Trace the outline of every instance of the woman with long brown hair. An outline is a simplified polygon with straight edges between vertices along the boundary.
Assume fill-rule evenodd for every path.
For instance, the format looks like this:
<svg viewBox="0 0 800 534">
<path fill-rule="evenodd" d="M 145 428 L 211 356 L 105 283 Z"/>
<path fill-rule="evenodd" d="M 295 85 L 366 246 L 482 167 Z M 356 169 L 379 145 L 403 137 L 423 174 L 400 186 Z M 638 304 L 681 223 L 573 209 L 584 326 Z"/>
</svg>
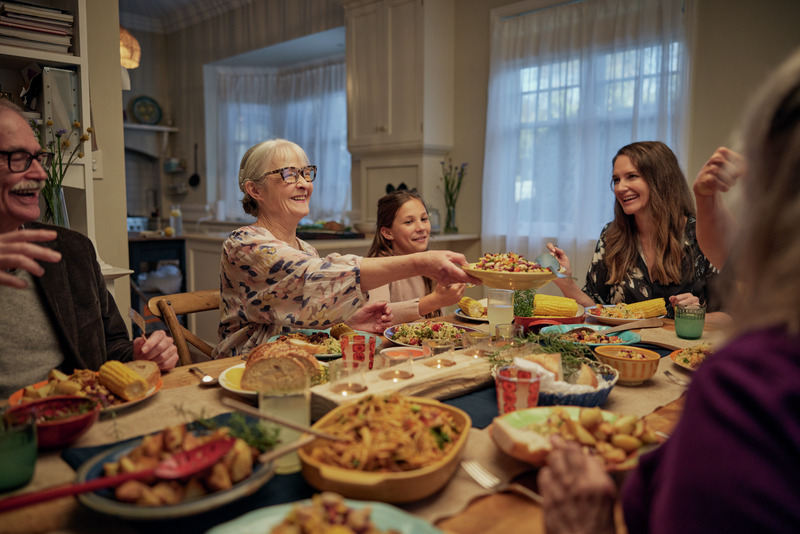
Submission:
<svg viewBox="0 0 800 534">
<path fill-rule="evenodd" d="M 427 209 L 420 195 L 414 190 L 398 190 L 387 194 L 378 201 L 378 206 L 375 236 L 367 257 L 389 257 L 427 251 L 431 230 Z M 465 284 L 435 285 L 431 279 L 423 276 L 414 277 L 395 281 L 370 291 L 370 300 L 388 301 L 391 305 L 395 323 L 413 322 L 422 318 L 442 316 L 441 308 L 456 304 L 464 294 Z"/>
<path fill-rule="evenodd" d="M 695 207 L 686 179 L 673 152 L 662 142 L 636 142 L 621 148 L 614 157 L 611 185 L 615 198 L 615 218 L 602 230 L 582 291 L 573 279 L 563 278 L 554 281 L 566 296 L 574 298 L 582 305 L 629 303 L 661 297 L 666 298 L 669 317 L 673 315 L 673 305 L 704 304 L 709 312 L 718 312 L 720 303 L 709 288 L 718 271 L 702 253 L 697 242 L 695 227 Z M 564 268 L 568 277 L 572 275 L 569 259 L 563 251 L 548 242 L 548 247 Z M 721 314 L 710 313 L 706 317 L 713 319 Z"/>
</svg>

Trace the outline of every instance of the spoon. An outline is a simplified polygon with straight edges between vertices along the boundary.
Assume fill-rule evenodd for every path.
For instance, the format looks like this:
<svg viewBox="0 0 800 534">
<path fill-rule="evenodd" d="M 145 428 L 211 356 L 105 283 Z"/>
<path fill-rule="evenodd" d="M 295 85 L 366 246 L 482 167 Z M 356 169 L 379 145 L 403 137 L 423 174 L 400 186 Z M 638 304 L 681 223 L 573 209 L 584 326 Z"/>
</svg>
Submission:
<svg viewBox="0 0 800 534">
<path fill-rule="evenodd" d="M 689 382 L 675 375 L 668 369 L 664 371 L 664 375 L 674 383 L 680 386 L 687 387 L 689 386 Z"/>
<path fill-rule="evenodd" d="M 215 378 L 207 374 L 197 367 L 191 367 L 189 370 L 201 377 L 201 384 L 205 386 L 213 386 L 218 384 L 218 379 Z"/>
<path fill-rule="evenodd" d="M 596 332 L 602 335 L 607 335 L 635 329 L 659 327 L 662 326 L 663 322 L 661 318 L 656 317 L 656 318 L 645 319 L 631 322 L 607 329 L 601 330 L 597 330 L 587 327 L 581 327 L 570 330 L 569 333 L 592 332 Z"/>
<path fill-rule="evenodd" d="M 534 260 L 534 262 L 540 265 L 544 268 L 548 269 L 559 278 L 570 278 L 567 276 L 559 272 L 561 267 L 557 259 L 548 253 L 544 253 L 537 256 Z"/>
<path fill-rule="evenodd" d="M 161 479 L 181 479 L 198 473 L 210 467 L 219 461 L 231 448 L 235 442 L 234 438 L 228 437 L 208 442 L 196 448 L 175 454 L 164 460 L 153 468 L 106 477 L 99 477 L 82 483 L 61 485 L 0 500 L 0 511 L 13 509 L 65 496 L 74 495 L 106 488 L 118 486 L 127 481 L 145 479 L 155 476 Z"/>
</svg>

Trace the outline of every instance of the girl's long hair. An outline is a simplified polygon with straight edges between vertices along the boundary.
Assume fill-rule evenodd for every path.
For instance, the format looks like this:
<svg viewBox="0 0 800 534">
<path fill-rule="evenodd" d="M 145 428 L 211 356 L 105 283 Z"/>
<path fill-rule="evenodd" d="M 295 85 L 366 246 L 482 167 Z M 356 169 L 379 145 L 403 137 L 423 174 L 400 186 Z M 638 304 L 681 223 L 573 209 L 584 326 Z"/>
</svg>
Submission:
<svg viewBox="0 0 800 534">
<path fill-rule="evenodd" d="M 654 249 L 659 252 L 650 271 L 651 280 L 661 284 L 680 283 L 692 275 L 684 266 L 684 255 L 683 242 L 686 218 L 695 215 L 694 203 L 686 180 L 675 155 L 663 142 L 637 142 L 622 147 L 612 161 L 612 166 L 619 156 L 627 156 L 649 186 L 649 203 L 646 209 L 654 222 Z M 615 199 L 615 218 L 610 224 L 606 234 L 606 249 L 605 260 L 609 270 L 609 284 L 621 283 L 626 274 L 635 268 L 639 255 L 636 224 L 634 215 L 626 215 L 619 202 Z"/>
</svg>

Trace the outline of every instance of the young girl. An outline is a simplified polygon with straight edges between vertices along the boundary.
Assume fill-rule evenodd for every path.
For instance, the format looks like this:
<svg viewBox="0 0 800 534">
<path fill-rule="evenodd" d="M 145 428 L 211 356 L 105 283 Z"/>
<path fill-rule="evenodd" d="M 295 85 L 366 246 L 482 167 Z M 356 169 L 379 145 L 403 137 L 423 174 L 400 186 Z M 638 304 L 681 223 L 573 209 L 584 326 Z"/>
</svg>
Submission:
<svg viewBox="0 0 800 534">
<path fill-rule="evenodd" d="M 426 207 L 419 194 L 413 190 L 399 190 L 386 195 L 378 201 L 377 224 L 377 231 L 367 257 L 397 256 L 427 251 L 431 228 Z M 457 304 L 465 292 L 465 284 L 461 283 L 433 286 L 431 279 L 420 276 L 393 282 L 370 291 L 370 301 L 386 300 L 390 303 L 395 323 L 413 322 L 422 318 L 441 316 L 441 307 Z"/>
</svg>

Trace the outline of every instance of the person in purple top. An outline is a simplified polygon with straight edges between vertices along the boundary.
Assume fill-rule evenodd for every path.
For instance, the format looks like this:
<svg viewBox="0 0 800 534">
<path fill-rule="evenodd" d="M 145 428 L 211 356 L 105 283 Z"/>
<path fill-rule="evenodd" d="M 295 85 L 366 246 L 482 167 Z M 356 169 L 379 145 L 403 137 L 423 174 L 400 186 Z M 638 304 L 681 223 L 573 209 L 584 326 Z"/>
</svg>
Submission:
<svg viewBox="0 0 800 534">
<path fill-rule="evenodd" d="M 671 437 L 659 448 L 641 458 L 638 466 L 624 483 L 621 494 L 625 524 L 629 533 L 798 532 L 800 525 L 800 289 L 797 267 L 800 263 L 800 49 L 762 86 L 747 115 L 742 128 L 746 169 L 741 181 L 746 204 L 732 248 L 718 251 L 733 268 L 738 291 L 730 291 L 736 332 L 731 341 L 703 363 L 696 373 L 687 394 L 683 414 Z M 544 498 L 544 518 L 547 533 L 614 532 L 615 485 L 596 459 L 559 440 L 539 476 L 539 488 Z"/>
</svg>

